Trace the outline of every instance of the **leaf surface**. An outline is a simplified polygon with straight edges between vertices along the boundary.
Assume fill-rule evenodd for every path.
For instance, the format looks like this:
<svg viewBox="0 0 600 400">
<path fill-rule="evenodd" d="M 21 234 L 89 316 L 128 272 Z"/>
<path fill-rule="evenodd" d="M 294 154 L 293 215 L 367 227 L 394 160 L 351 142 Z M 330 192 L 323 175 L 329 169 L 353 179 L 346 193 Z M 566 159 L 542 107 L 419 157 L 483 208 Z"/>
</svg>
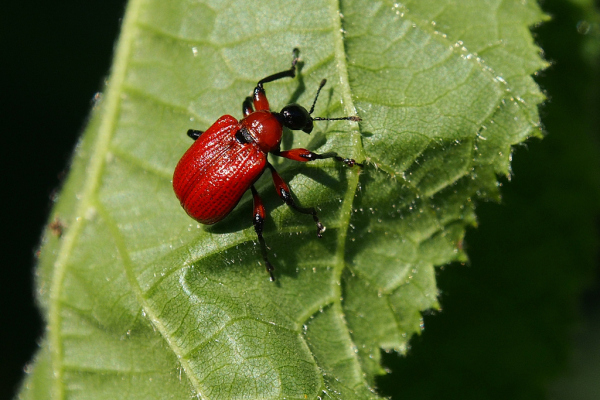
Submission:
<svg viewBox="0 0 600 400">
<path fill-rule="evenodd" d="M 39 299 L 48 321 L 48 337 L 20 396 L 35 399 L 43 386 L 57 398 L 207 398 L 376 398 L 373 379 L 382 372 L 379 349 L 405 351 L 409 337 L 421 329 L 421 311 L 438 306 L 434 267 L 467 259 L 461 247 L 465 226 L 475 223 L 474 199 L 498 197 L 496 175 L 509 174 L 511 146 L 540 133 L 536 106 L 543 98 L 530 75 L 544 66 L 527 27 L 544 19 L 535 2 L 510 1 L 328 2 L 171 2 L 136 0 L 129 3 L 111 77 L 75 155 L 72 171 L 52 215 L 67 226 L 63 237 L 46 234 L 38 271 Z M 266 176 L 256 183 L 270 213 L 264 233 L 276 268 L 277 283 L 270 283 L 261 261 L 251 221 L 251 198 L 247 194 L 227 218 L 213 227 L 200 226 L 185 214 L 171 190 L 172 169 L 191 142 L 184 133 L 190 128 L 205 130 L 223 113 L 241 117 L 241 102 L 261 77 L 288 68 L 293 46 L 302 50 L 299 77 L 265 85 L 273 110 L 291 102 L 309 104 L 321 79 L 330 79 L 314 114 L 324 116 L 361 115 L 363 123 L 322 122 L 311 136 L 287 133 L 282 148 L 305 147 L 318 152 L 332 151 L 367 162 L 367 167 L 350 169 L 327 160 L 304 164 L 272 160 L 302 206 L 317 206 L 328 231 L 318 241 L 312 219 L 281 205 Z"/>
</svg>

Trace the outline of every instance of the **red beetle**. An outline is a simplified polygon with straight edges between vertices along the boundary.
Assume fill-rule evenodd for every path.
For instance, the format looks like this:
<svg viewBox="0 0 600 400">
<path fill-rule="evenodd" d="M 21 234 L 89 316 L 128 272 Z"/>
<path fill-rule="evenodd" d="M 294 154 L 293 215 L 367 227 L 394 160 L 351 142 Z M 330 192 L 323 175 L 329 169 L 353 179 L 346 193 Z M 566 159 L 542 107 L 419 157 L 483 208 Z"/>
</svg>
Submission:
<svg viewBox="0 0 600 400">
<path fill-rule="evenodd" d="M 213 224 L 221 220 L 230 213 L 247 190 L 251 189 L 253 196 L 253 223 L 261 248 L 262 256 L 265 262 L 271 281 L 275 280 L 273 273 L 274 268 L 268 259 L 267 248 L 262 235 L 265 213 L 265 209 L 254 185 L 266 168 L 270 169 L 278 195 L 285 203 L 299 212 L 312 215 L 317 227 L 317 236 L 321 237 L 324 227 L 319 221 L 315 208 L 304 208 L 295 204 L 287 185 L 267 160 L 268 153 L 302 162 L 331 158 L 344 163 L 349 166 L 360 165 L 355 160 L 341 157 L 334 152 L 318 154 L 302 148 L 280 151 L 280 144 L 284 127 L 309 133 L 313 130 L 313 121 L 330 120 L 341 120 L 360 121 L 359 117 L 353 116 L 337 118 L 327 118 L 311 117 L 319 94 L 326 82 L 324 78 L 318 89 L 310 111 L 297 104 L 286 105 L 279 113 L 270 111 L 263 84 L 287 77 L 295 77 L 298 50 L 294 48 L 294 57 L 290 69 L 271 75 L 259 81 L 254 90 L 253 97 L 247 97 L 243 103 L 244 118 L 239 121 L 229 115 L 222 116 L 206 132 L 190 129 L 187 133 L 195 142 L 182 157 L 175 169 L 173 179 L 173 188 L 185 211 L 195 220 L 204 224 Z"/>
</svg>

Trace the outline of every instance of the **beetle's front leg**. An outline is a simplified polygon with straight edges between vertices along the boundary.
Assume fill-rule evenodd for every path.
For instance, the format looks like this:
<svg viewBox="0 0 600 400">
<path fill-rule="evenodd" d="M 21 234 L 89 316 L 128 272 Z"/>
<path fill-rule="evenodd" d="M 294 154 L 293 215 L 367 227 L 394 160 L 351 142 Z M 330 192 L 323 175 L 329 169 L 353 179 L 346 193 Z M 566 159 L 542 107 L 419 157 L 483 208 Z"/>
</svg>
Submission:
<svg viewBox="0 0 600 400">
<path fill-rule="evenodd" d="M 253 104 L 253 98 L 249 96 L 247 97 L 246 97 L 243 103 L 243 113 L 244 117 L 246 117 L 252 113 L 253 111 L 254 113 Z"/>
<path fill-rule="evenodd" d="M 269 162 L 267 165 L 271 171 L 275 187 L 280 198 L 289 206 L 293 208 L 297 211 L 301 213 L 312 215 L 313 219 L 317 226 L 317 235 L 320 239 L 325 228 L 318 218 L 315 208 L 309 207 L 306 208 L 296 205 L 292 197 L 288 186 L 278 173 L 277 173 L 272 165 Z"/>
<path fill-rule="evenodd" d="M 266 214 L 264 206 L 260 197 L 257 191 L 252 184 L 251 189 L 253 197 L 253 224 L 258 237 L 259 242 L 263 259 L 265 263 L 268 274 L 269 273 L 271 282 L 276 280 L 273 274 L 274 268 L 268 259 L 267 247 L 264 239 L 262 235 L 264 221 Z"/>
<path fill-rule="evenodd" d="M 312 161 L 319 159 L 325 159 L 332 158 L 339 162 L 342 162 L 351 167 L 355 165 L 362 167 L 365 165 L 357 162 L 353 159 L 340 157 L 337 153 L 333 152 L 318 154 L 302 148 L 298 148 L 280 152 L 273 152 L 275 155 L 297 161 L 301 162 L 305 162 Z"/>
<path fill-rule="evenodd" d="M 281 79 L 287 77 L 294 78 L 296 73 L 296 65 L 298 61 L 299 50 L 295 47 L 293 50 L 293 58 L 292 63 L 290 69 L 273 74 L 266 77 L 260 80 L 254 90 L 253 95 L 253 103 L 256 110 L 269 110 L 269 105 L 263 86 L 266 83 Z"/>
</svg>

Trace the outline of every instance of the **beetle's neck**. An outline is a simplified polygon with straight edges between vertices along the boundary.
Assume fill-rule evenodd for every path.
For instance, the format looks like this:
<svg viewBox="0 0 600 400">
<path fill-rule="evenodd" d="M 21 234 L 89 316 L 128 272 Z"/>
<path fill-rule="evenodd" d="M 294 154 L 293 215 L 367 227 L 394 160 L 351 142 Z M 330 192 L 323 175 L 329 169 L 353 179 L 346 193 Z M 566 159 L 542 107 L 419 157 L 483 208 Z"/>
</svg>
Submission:
<svg viewBox="0 0 600 400">
<path fill-rule="evenodd" d="M 246 128 L 256 143 L 263 152 L 267 153 L 278 149 L 282 136 L 283 126 L 277 117 L 269 111 L 255 111 L 240 121 L 241 125 Z"/>
</svg>

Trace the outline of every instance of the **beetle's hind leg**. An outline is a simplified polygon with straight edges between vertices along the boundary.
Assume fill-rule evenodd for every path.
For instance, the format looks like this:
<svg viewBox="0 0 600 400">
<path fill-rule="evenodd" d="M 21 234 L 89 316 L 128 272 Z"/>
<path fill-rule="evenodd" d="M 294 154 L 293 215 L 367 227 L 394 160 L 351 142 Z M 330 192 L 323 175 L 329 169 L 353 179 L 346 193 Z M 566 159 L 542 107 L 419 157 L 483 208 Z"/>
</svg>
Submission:
<svg viewBox="0 0 600 400">
<path fill-rule="evenodd" d="M 271 171 L 274 183 L 278 194 L 281 199 L 289 206 L 293 208 L 298 212 L 311 215 L 317 227 L 317 236 L 321 238 L 325 228 L 318 218 L 315 208 L 311 207 L 301 207 L 296 205 L 292 197 L 288 186 L 285 182 L 269 162 L 267 165 Z"/>
<path fill-rule="evenodd" d="M 265 216 L 266 215 L 264 206 L 260 197 L 257 191 L 252 184 L 251 189 L 253 197 L 253 224 L 258 237 L 259 242 L 263 259 L 265 263 L 268 274 L 269 273 L 271 282 L 276 280 L 273 274 L 274 269 L 273 265 L 269 262 L 268 258 L 267 247 L 264 239 L 262 235 L 263 228 Z"/>
</svg>

